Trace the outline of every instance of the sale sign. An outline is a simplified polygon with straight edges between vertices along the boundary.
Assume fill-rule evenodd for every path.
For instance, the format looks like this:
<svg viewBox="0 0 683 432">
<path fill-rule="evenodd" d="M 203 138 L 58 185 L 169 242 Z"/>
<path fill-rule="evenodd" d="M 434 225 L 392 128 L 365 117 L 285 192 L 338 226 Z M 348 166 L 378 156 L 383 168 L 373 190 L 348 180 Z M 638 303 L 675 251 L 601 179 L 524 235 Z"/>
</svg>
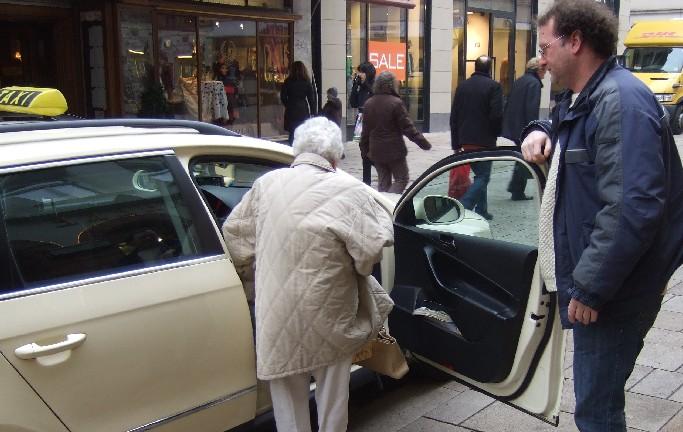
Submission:
<svg viewBox="0 0 683 432">
<path fill-rule="evenodd" d="M 402 81 L 406 79 L 406 44 L 398 42 L 383 42 L 369 41 L 368 49 L 369 51 L 369 60 L 375 67 L 378 74 L 383 71 L 388 70 L 395 74 L 398 80 Z"/>
</svg>

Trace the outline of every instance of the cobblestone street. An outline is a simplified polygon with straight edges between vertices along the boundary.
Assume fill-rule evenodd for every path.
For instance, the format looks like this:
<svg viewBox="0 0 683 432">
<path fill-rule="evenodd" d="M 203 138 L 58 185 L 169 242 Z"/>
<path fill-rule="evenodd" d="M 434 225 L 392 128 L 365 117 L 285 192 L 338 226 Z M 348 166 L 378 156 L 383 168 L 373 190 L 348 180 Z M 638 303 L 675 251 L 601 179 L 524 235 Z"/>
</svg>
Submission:
<svg viewBox="0 0 683 432">
<path fill-rule="evenodd" d="M 565 361 L 565 384 L 559 428 L 555 428 L 457 383 L 432 381 L 411 376 L 380 391 L 373 389 L 353 393 L 350 408 L 350 432 L 383 431 L 415 432 L 420 431 L 450 432 L 465 431 L 495 432 L 514 431 L 576 431 L 572 416 L 574 410 L 572 364 L 572 342 L 568 340 Z M 634 371 L 627 385 L 627 420 L 630 431 L 683 432 L 683 269 L 679 269 L 672 279 L 660 313 L 654 326 L 647 336 L 645 346 L 639 357 Z M 509 168 L 496 171 L 494 166 L 489 194 L 489 208 L 499 209 L 491 223 L 493 235 L 497 237 L 494 227 L 511 224 L 522 217 L 517 211 L 523 209 L 533 209 L 538 200 L 519 202 L 519 209 L 503 211 L 511 206 L 502 204 L 503 199 L 509 203 L 509 195 L 504 188 L 509 178 Z M 425 134 L 434 147 L 427 153 L 408 141 L 408 160 L 411 182 L 434 163 L 451 154 L 448 133 Z M 357 177 L 361 178 L 361 162 L 357 144 L 350 142 L 346 144 L 346 156 L 340 167 Z M 680 153 L 683 149 L 683 135 L 677 135 L 676 140 Z M 527 187 L 527 195 L 537 195 L 531 188 Z M 373 185 L 376 185 L 376 174 L 373 169 Z M 524 236 L 533 235 L 530 230 Z"/>
</svg>

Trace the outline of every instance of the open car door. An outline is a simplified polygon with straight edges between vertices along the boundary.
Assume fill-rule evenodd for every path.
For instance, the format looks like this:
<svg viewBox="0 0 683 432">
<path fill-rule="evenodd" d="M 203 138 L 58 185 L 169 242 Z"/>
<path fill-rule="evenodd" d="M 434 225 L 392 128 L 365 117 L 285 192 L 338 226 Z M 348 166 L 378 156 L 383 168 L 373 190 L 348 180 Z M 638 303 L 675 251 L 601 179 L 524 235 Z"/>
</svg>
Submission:
<svg viewBox="0 0 683 432">
<path fill-rule="evenodd" d="M 461 154 L 445 158 L 426 171 L 399 200 L 395 212 L 395 282 L 391 295 L 396 304 L 389 318 L 390 329 L 401 345 L 416 358 L 493 397 L 552 424 L 558 425 L 563 379 L 564 339 L 559 319 L 556 293 L 546 291 L 540 275 L 537 259 L 539 205 L 544 183 L 544 173 L 523 161 L 519 153 L 505 150 Z M 523 187 L 523 196 L 518 193 L 513 201 L 510 196 L 516 187 Z"/>
</svg>

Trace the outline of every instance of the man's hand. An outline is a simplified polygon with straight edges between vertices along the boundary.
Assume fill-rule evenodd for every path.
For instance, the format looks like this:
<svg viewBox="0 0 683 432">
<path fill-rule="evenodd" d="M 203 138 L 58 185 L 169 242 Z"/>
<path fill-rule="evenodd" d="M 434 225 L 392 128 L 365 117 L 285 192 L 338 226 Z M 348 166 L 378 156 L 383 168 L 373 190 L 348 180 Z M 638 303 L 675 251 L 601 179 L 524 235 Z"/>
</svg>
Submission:
<svg viewBox="0 0 683 432">
<path fill-rule="evenodd" d="M 549 136 L 544 131 L 533 131 L 526 136 L 521 146 L 523 156 L 525 160 L 538 164 L 543 164 L 550 156 L 552 148 L 552 144 Z"/>
<path fill-rule="evenodd" d="M 570 301 L 568 308 L 568 318 L 571 323 L 580 322 L 584 325 L 596 322 L 598 318 L 598 311 L 590 307 L 585 305 L 576 299 L 572 298 Z"/>
</svg>

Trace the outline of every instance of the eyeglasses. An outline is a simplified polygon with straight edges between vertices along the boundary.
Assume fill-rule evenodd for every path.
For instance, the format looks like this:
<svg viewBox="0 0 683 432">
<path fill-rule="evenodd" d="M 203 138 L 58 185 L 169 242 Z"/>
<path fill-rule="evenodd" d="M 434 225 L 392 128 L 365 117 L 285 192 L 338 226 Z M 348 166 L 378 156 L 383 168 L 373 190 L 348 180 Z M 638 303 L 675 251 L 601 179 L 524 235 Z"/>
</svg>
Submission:
<svg viewBox="0 0 683 432">
<path fill-rule="evenodd" d="M 539 47 L 538 53 L 540 57 L 544 57 L 547 49 L 554 43 L 559 40 L 565 37 L 565 35 L 561 35 L 559 36 L 548 43 L 543 45 L 544 46 Z"/>
</svg>

